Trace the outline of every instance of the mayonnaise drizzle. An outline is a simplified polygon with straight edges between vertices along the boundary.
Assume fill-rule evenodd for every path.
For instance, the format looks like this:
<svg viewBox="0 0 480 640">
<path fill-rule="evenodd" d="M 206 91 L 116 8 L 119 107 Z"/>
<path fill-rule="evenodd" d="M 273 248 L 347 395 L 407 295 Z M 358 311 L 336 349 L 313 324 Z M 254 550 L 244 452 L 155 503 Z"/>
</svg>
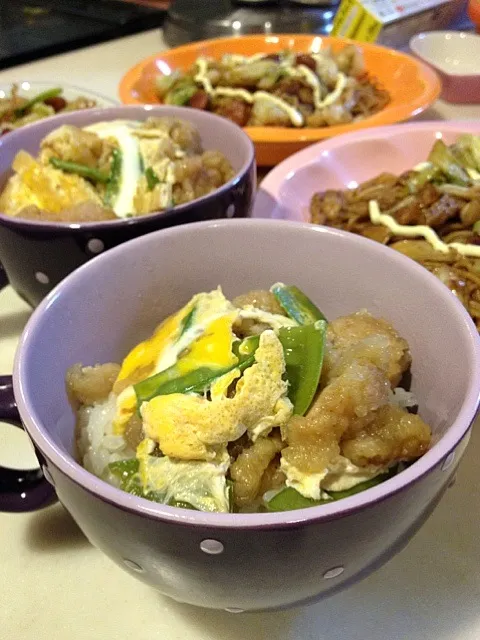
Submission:
<svg viewBox="0 0 480 640">
<path fill-rule="evenodd" d="M 135 129 L 139 127 L 142 123 L 136 121 L 124 120 L 115 120 L 95 123 L 86 127 L 85 130 L 95 133 L 101 138 L 105 139 L 110 138 L 114 138 L 117 142 L 122 153 L 122 165 L 118 193 L 114 200 L 112 208 L 118 217 L 125 217 L 134 211 L 134 198 L 136 193 L 138 181 L 141 175 L 138 140 L 134 135 Z"/>
<path fill-rule="evenodd" d="M 237 97 L 250 104 L 260 100 L 267 100 L 287 113 L 293 125 L 299 127 L 304 124 L 304 118 L 300 111 L 293 107 L 284 100 L 265 91 L 257 91 L 252 93 L 244 89 L 238 89 L 227 87 L 213 87 L 208 76 L 208 59 L 201 57 L 196 59 L 197 71 L 193 79 L 202 85 L 205 92 L 212 96 L 217 96 Z M 335 89 L 322 100 L 320 82 L 316 75 L 304 64 L 294 68 L 284 67 L 287 74 L 292 77 L 302 77 L 312 89 L 315 108 L 320 109 L 330 105 L 340 97 L 346 85 L 347 79 L 343 73 L 338 74 Z M 233 63 L 250 64 L 263 58 L 265 54 L 256 54 L 250 58 L 230 53 L 227 59 Z"/>
<path fill-rule="evenodd" d="M 396 235 L 410 237 L 423 237 L 436 250 L 443 253 L 448 253 L 450 249 L 454 249 L 463 256 L 480 257 L 480 246 L 455 242 L 451 243 L 444 243 L 438 236 L 433 229 L 425 225 L 401 225 L 391 216 L 387 214 L 382 214 L 376 201 L 369 201 L 369 213 L 370 219 L 373 224 L 379 224 L 385 226 Z"/>
<path fill-rule="evenodd" d="M 335 88 L 322 100 L 321 97 L 321 87 L 319 79 L 313 71 L 304 65 L 300 65 L 293 69 L 288 69 L 287 73 L 292 76 L 297 77 L 301 76 L 313 90 L 313 94 L 314 104 L 316 109 L 321 109 L 330 105 L 336 101 L 341 95 L 346 85 L 347 79 L 343 73 L 339 72 L 337 76 Z"/>
<path fill-rule="evenodd" d="M 466 170 L 471 180 L 476 181 L 480 181 L 480 173 L 474 169 L 467 167 Z"/>
</svg>

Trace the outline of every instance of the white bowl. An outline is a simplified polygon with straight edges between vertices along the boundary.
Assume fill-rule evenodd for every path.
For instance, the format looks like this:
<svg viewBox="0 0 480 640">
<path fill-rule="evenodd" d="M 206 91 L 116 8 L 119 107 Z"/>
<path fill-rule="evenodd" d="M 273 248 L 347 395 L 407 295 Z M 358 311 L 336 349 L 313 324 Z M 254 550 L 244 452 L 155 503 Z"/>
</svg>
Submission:
<svg viewBox="0 0 480 640">
<path fill-rule="evenodd" d="M 452 103 L 480 103 L 480 36 L 471 33 L 448 31 L 434 31 L 415 35 L 410 41 L 410 48 L 417 57 L 431 66 L 439 75 L 442 81 L 442 98 Z"/>
<path fill-rule="evenodd" d="M 98 107 L 105 107 L 118 105 L 118 101 L 109 98 L 93 91 L 76 86 L 52 81 L 41 81 L 19 80 L 18 82 L 0 83 L 0 99 L 10 95 L 13 83 L 17 85 L 19 95 L 29 99 L 46 90 L 58 87 L 62 88 L 62 95 L 67 101 L 71 101 L 80 97 L 84 97 L 96 101 Z"/>
</svg>

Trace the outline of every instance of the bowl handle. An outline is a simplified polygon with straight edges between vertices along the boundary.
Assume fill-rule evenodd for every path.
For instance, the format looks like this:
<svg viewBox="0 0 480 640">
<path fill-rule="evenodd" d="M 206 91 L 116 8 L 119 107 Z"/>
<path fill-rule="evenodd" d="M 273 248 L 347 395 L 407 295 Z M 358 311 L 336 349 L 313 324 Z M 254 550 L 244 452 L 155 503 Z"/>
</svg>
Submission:
<svg viewBox="0 0 480 640">
<path fill-rule="evenodd" d="M 13 469 L 0 466 L 0 512 L 24 512 L 37 510 L 52 503 L 57 499 L 53 488 L 46 479 L 41 468 L 27 470 Z M 0 376 L 0 420 L 17 427 L 23 428 L 16 404 L 13 392 L 12 376 Z M 37 449 L 34 449 L 41 467 L 46 463 L 43 457 Z"/>
<path fill-rule="evenodd" d="M 0 290 L 7 286 L 9 284 L 7 276 L 3 266 L 2 265 L 0 261 Z"/>
</svg>

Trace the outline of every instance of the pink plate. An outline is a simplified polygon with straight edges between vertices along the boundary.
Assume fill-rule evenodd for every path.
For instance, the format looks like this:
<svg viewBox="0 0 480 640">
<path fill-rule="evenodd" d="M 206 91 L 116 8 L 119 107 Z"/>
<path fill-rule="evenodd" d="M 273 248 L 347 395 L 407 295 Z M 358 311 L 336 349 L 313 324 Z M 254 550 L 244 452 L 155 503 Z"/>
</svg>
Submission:
<svg viewBox="0 0 480 640">
<path fill-rule="evenodd" d="M 458 121 L 444 122 L 438 121 L 400 124 L 363 130 L 335 137 L 311 146 L 289 157 L 272 170 L 261 183 L 252 214 L 255 218 L 270 218 L 301 221 L 310 221 L 309 204 L 313 193 L 328 189 L 353 188 L 363 181 L 370 179 L 382 172 L 400 173 L 425 160 L 436 138 L 443 138 L 447 144 L 452 144 L 462 132 L 480 135 L 480 121 Z"/>
</svg>

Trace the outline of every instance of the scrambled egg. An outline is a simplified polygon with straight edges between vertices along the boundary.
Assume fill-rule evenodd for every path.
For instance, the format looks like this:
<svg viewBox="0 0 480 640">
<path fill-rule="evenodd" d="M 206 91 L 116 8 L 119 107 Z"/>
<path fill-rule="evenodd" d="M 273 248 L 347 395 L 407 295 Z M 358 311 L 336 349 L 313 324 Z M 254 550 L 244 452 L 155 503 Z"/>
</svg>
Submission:
<svg viewBox="0 0 480 640">
<path fill-rule="evenodd" d="M 287 383 L 282 379 L 285 369 L 283 349 L 276 335 L 271 331 L 261 338 L 254 365 L 241 374 L 235 366 L 238 361 L 231 348 L 235 339 L 232 327 L 243 312 L 232 305 L 219 288 L 211 292 L 197 294 L 179 311 L 165 320 L 150 338 L 136 346 L 124 359 L 116 384 L 116 391 L 120 390 L 114 422 L 114 434 L 122 435 L 128 422 L 137 410 L 137 398 L 132 385 L 159 372 L 171 371 L 173 377 L 179 377 L 202 367 L 220 371 L 230 369 L 214 381 L 210 390 L 210 401 L 197 395 L 173 394 L 158 396 L 141 408 L 145 432 L 159 443 L 162 450 L 166 455 L 188 460 L 209 460 L 215 457 L 218 448 L 239 437 L 249 428 L 252 439 L 268 433 L 273 426 L 285 424 L 293 410 L 287 395 Z M 286 326 L 293 321 L 283 317 L 252 309 L 248 310 L 248 316 L 280 327 L 281 317 Z M 228 390 L 237 379 L 235 398 L 227 398 Z"/>
<path fill-rule="evenodd" d="M 16 173 L 10 178 L 4 190 L 0 196 L 0 209 L 9 215 L 16 215 L 25 207 L 34 205 L 40 209 L 47 210 L 57 213 L 80 203 L 88 201 L 101 204 L 101 199 L 90 183 L 78 175 L 66 173 L 48 165 L 44 165 L 38 162 L 25 151 L 20 151 L 15 158 L 12 167 Z"/>
<path fill-rule="evenodd" d="M 346 491 L 361 483 L 373 478 L 388 470 L 387 466 L 377 466 L 371 465 L 364 467 L 359 467 L 343 456 L 339 455 L 335 461 L 326 469 L 320 473 L 305 473 L 287 462 L 285 459 L 281 458 L 281 468 L 286 477 L 286 485 L 293 488 L 305 497 L 318 500 L 326 497 L 325 491 Z"/>
<path fill-rule="evenodd" d="M 134 347 L 124 360 L 116 382 L 117 389 L 123 388 L 117 399 L 117 412 L 114 422 L 114 429 L 117 434 L 123 433 L 126 424 L 136 410 L 136 396 L 132 385 L 155 374 L 166 370 L 176 365 L 173 374 L 178 377 L 203 366 L 215 369 L 223 369 L 234 365 L 238 362 L 232 351 L 232 345 L 234 338 L 232 327 L 238 313 L 234 306 L 227 300 L 220 288 L 211 292 L 197 294 L 179 311 L 166 319 L 156 330 L 150 338 Z"/>
<path fill-rule="evenodd" d="M 145 378 L 169 367 L 176 363 L 179 354 L 183 351 L 202 335 L 213 333 L 209 325 L 217 320 L 221 321 L 213 328 L 221 331 L 222 335 L 216 335 L 217 340 L 212 340 L 206 348 L 211 362 L 215 362 L 220 358 L 226 358 L 220 363 L 221 367 L 234 361 L 230 354 L 225 355 L 225 346 L 231 353 L 231 345 L 234 337 L 229 320 L 229 316 L 236 318 L 238 312 L 230 301 L 226 299 L 220 288 L 208 293 L 200 293 L 194 296 L 184 307 L 161 323 L 152 336 L 132 349 L 124 360 L 118 378 L 119 382 L 140 373 L 145 374 L 138 379 Z M 218 349 L 214 350 L 217 343 Z M 221 323 L 225 318 L 225 324 Z"/>
<path fill-rule="evenodd" d="M 226 480 L 226 475 L 230 462 L 229 457 L 226 453 L 214 461 L 208 462 L 173 460 L 166 456 L 162 457 L 156 457 L 151 454 L 155 446 L 153 440 L 145 439 L 137 448 L 136 456 L 140 464 L 139 471 L 142 486 L 145 492 L 154 492 L 160 494 L 163 503 L 168 504 L 174 502 L 186 503 L 199 510 L 214 512 L 218 511 L 229 512 L 229 493 Z"/>
<path fill-rule="evenodd" d="M 227 383 L 223 383 L 223 393 L 219 392 L 223 382 L 219 383 L 211 400 L 196 395 L 174 394 L 159 396 L 142 405 L 141 411 L 146 435 L 157 442 L 165 455 L 186 460 L 207 460 L 214 459 L 218 451 L 230 441 L 236 440 L 248 430 L 253 440 L 260 435 L 265 435 L 275 426 L 284 425 L 292 413 L 292 405 L 287 396 L 287 384 L 283 379 L 285 364 L 282 345 L 273 331 L 268 330 L 261 333 L 259 346 L 255 354 L 255 363 L 247 369 L 237 383 L 234 396 L 230 398 L 225 394 L 233 377 L 227 374 Z"/>
</svg>

